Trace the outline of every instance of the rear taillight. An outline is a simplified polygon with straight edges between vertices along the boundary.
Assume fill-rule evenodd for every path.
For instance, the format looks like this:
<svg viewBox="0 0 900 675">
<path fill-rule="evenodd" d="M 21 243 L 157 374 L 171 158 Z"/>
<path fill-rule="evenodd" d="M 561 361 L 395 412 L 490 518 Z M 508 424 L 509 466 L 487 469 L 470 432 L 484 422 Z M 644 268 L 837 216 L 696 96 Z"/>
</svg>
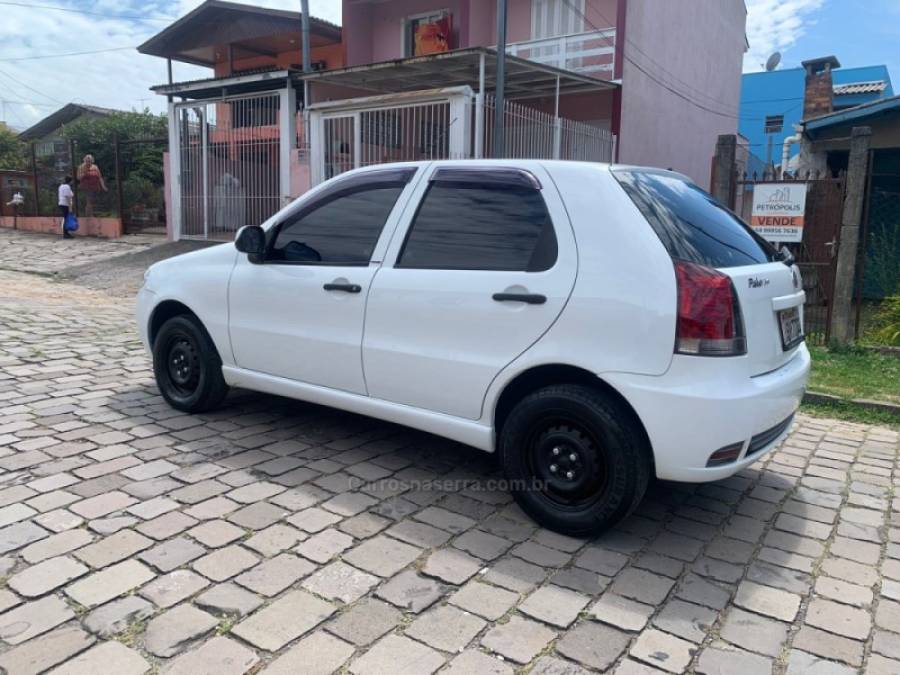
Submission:
<svg viewBox="0 0 900 675">
<path fill-rule="evenodd" d="M 709 356 L 732 356 L 746 353 L 746 340 L 736 294 L 730 278 L 717 270 L 693 263 L 674 261 L 678 291 L 678 310 L 675 352 L 682 354 Z"/>
</svg>

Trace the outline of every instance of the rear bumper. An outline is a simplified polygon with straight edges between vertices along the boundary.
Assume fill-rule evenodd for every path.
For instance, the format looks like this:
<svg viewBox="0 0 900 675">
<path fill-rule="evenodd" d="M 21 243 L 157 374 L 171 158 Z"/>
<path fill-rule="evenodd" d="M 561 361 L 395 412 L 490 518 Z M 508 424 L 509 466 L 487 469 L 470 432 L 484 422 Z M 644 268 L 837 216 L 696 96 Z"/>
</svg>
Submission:
<svg viewBox="0 0 900 675">
<path fill-rule="evenodd" d="M 622 374 L 603 374 L 603 378 L 626 398 L 635 409 L 646 429 L 653 449 L 657 475 L 660 479 L 687 482 L 705 482 L 726 478 L 753 463 L 770 450 L 785 436 L 790 427 L 789 420 L 801 403 L 810 371 L 810 357 L 805 345 L 801 345 L 789 362 L 773 372 L 753 377 L 746 376 L 746 365 L 736 359 L 675 356 L 667 374 L 657 377 Z M 718 449 L 737 443 L 743 444 L 738 459 L 730 463 L 707 468 L 708 457 Z"/>
</svg>

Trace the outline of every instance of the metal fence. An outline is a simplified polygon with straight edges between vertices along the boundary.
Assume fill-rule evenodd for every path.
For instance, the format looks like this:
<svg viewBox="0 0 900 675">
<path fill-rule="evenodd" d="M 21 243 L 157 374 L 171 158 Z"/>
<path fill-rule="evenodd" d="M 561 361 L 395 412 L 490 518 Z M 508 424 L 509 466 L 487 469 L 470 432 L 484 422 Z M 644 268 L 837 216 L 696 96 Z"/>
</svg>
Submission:
<svg viewBox="0 0 900 675">
<path fill-rule="evenodd" d="M 615 136 L 608 130 L 588 123 L 560 117 L 507 99 L 504 103 L 505 157 L 520 159 L 559 159 L 604 162 L 611 162 L 614 154 Z M 485 95 L 484 153 L 486 157 L 493 157 L 494 129 L 493 121 L 496 113 L 496 102 L 493 95 Z"/>
</svg>

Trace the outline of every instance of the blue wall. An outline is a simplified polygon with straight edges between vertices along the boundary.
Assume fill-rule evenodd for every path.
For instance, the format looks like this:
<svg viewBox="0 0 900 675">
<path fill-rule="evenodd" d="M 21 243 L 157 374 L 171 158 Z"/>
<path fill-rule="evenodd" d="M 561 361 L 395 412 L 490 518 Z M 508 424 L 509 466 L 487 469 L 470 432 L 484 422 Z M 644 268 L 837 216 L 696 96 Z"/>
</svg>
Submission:
<svg viewBox="0 0 900 675">
<path fill-rule="evenodd" d="M 773 134 L 772 159 L 776 165 L 780 163 L 784 137 L 794 134 L 793 126 L 802 120 L 805 79 L 804 69 L 800 67 L 765 72 L 743 74 L 740 110 L 739 133 L 749 140 L 751 152 L 765 161 L 767 154 L 767 136 L 764 131 L 765 116 L 784 114 L 784 125 L 781 134 Z M 894 95 L 886 65 L 853 68 L 840 68 L 833 71 L 832 76 L 835 85 L 878 80 L 884 80 L 889 84 L 884 92 L 838 97 L 838 105 L 856 105 Z M 792 156 L 799 152 L 796 144 L 792 149 Z"/>
</svg>

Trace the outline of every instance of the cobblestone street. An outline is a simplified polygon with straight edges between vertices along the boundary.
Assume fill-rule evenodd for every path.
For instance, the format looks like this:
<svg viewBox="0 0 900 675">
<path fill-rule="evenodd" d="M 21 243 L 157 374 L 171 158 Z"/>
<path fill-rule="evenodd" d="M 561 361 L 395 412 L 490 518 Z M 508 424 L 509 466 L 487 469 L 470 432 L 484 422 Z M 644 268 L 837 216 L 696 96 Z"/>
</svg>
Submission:
<svg viewBox="0 0 900 675">
<path fill-rule="evenodd" d="M 897 431 L 799 415 L 787 440 L 762 463 L 728 480 L 704 486 L 655 484 L 637 513 L 596 542 L 570 539 L 536 527 L 498 486 L 493 457 L 441 439 L 371 419 L 278 398 L 237 391 L 217 413 L 189 417 L 168 407 L 158 394 L 133 324 L 131 301 L 32 275 L 4 271 L 0 276 L 0 631 L 0 667 L 8 673 L 239 675 L 243 673 L 488 673 L 727 673 L 900 674 L 900 500 L 893 500 L 899 435 Z"/>
</svg>

